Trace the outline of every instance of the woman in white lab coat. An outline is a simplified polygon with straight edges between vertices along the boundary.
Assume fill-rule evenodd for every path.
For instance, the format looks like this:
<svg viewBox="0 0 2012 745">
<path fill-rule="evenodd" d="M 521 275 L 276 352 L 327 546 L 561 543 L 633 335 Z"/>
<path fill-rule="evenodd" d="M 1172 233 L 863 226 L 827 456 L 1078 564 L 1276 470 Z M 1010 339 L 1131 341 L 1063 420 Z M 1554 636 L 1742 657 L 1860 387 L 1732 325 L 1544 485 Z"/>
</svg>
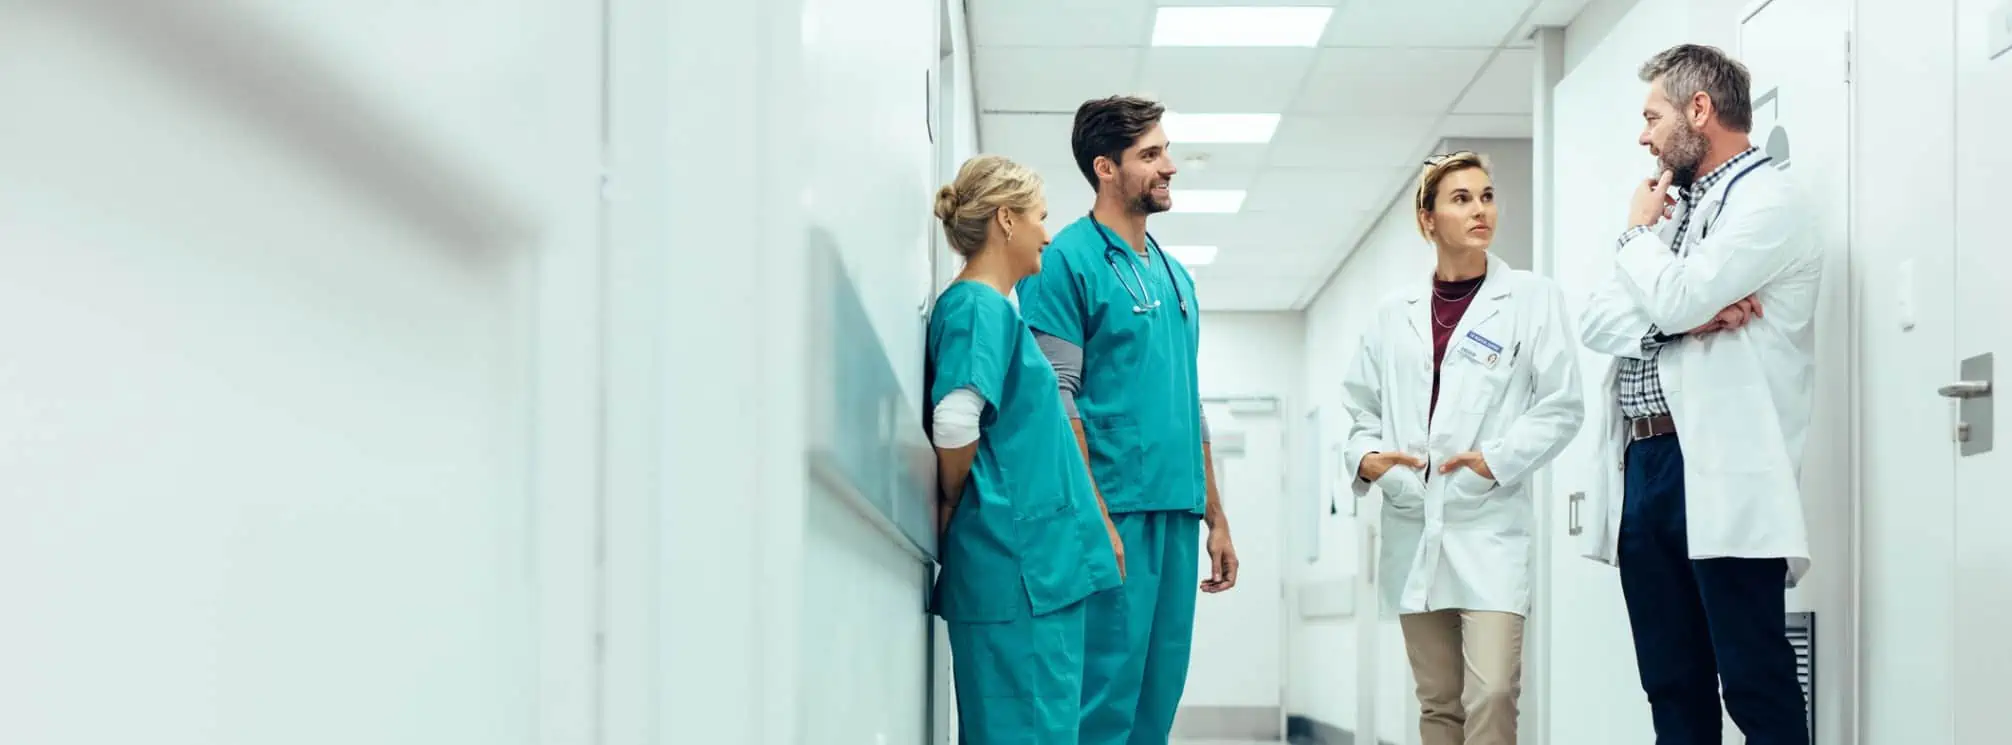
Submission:
<svg viewBox="0 0 2012 745">
<path fill-rule="evenodd" d="M 1380 304 L 1344 384 L 1344 402 L 1352 421 L 1344 456 L 1359 495 L 1376 485 L 1384 495 L 1376 579 L 1385 608 L 1399 614 L 1421 708 L 1422 745 L 1505 745 L 1515 742 L 1524 619 L 1528 612 L 1534 523 L 1530 479 L 1573 439 L 1584 418 L 1575 342 L 1562 293 L 1550 279 L 1515 269 L 1490 253 L 1497 213 L 1490 175 L 1480 155 L 1462 151 L 1426 160 L 1415 197 L 1418 228 L 1436 252 L 1437 267 Z"/>
</svg>

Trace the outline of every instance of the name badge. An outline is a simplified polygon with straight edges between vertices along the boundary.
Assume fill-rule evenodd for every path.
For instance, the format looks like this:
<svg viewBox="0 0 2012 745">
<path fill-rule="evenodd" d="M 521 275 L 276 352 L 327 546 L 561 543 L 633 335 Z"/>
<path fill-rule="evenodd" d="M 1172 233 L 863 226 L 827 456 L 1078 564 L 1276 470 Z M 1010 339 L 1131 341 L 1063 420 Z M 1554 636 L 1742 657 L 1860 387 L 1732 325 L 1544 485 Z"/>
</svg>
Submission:
<svg viewBox="0 0 2012 745">
<path fill-rule="evenodd" d="M 1495 344 L 1484 338 L 1470 332 L 1468 336 L 1472 343 L 1459 345 L 1458 349 L 1462 356 L 1474 363 L 1491 370 L 1500 360 L 1501 355 L 1500 346 Z"/>
</svg>

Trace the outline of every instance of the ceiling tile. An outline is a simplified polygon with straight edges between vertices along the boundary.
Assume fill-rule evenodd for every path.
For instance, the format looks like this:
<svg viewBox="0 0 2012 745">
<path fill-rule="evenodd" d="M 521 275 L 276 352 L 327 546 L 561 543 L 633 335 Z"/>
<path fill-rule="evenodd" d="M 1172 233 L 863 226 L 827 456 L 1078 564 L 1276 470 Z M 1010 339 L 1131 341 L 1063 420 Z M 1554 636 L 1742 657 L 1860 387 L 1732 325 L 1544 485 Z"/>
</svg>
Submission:
<svg viewBox="0 0 2012 745">
<path fill-rule="evenodd" d="M 1529 2 L 1497 0 L 1357 0 L 1343 5 L 1330 23 L 1322 43 L 1326 46 L 1405 47 L 1468 47 L 1493 48 L 1514 30 Z"/>
<path fill-rule="evenodd" d="M 1156 238 L 1168 244 L 1195 244 L 1216 245 L 1224 252 L 1289 252 L 1313 250 L 1330 250 L 1335 247 L 1338 235 L 1348 232 L 1363 220 L 1363 216 L 1353 209 L 1335 209 L 1316 212 L 1246 212 L 1228 215 L 1188 214 L 1162 214 L 1151 219 L 1151 226 Z"/>
<path fill-rule="evenodd" d="M 1457 114 L 1531 114 L 1534 108 L 1536 55 L 1533 51 L 1505 49 L 1494 59 L 1452 110 Z"/>
<path fill-rule="evenodd" d="M 969 0 L 967 18 L 974 46 L 1073 47 L 1106 46 L 1144 46 L 1149 42 L 1153 16 L 1152 4 L 1138 0 Z"/>
<path fill-rule="evenodd" d="M 1019 48 L 989 48 L 977 50 L 974 63 L 977 80 L 979 108 L 988 111 L 1029 111 L 1073 113 L 1084 101 L 1132 91 L 1142 53 L 1137 49 L 1100 48 L 1042 49 Z"/>
<path fill-rule="evenodd" d="M 1004 155 L 1030 164 L 1073 163 L 1070 148 L 1070 135 L 1074 115 L 1052 114 L 985 114 L 980 117 L 980 151 Z"/>
<path fill-rule="evenodd" d="M 1438 114 L 1447 110 L 1480 71 L 1491 52 L 1487 50 L 1447 50 L 1338 48 L 1321 50 L 1313 71 L 1291 111 L 1295 113 Z"/>
<path fill-rule="evenodd" d="M 1245 203 L 1245 208 L 1254 211 L 1314 211 L 1344 209 L 1376 210 L 1387 204 L 1405 179 L 1412 173 L 1411 169 L 1382 168 L 1354 169 L 1286 168 L 1270 168 L 1259 175 Z"/>
<path fill-rule="evenodd" d="M 1169 151 L 1177 160 L 1182 172 L 1191 175 L 1215 169 L 1242 169 L 1258 167 L 1266 163 L 1266 155 L 1271 149 L 1271 144 L 1185 144 L 1176 142 L 1170 144 Z M 1192 161 L 1198 159 L 1203 161 L 1201 168 L 1196 168 Z"/>
<path fill-rule="evenodd" d="M 1189 165 L 1178 169 L 1172 180 L 1172 187 L 1177 191 L 1184 189 L 1250 189 L 1262 170 L 1255 164 L 1236 166 L 1219 165 L 1211 162 L 1205 166 L 1199 168 Z M 1243 209 L 1249 209 L 1248 201 Z"/>
<path fill-rule="evenodd" d="M 1151 49 L 1146 54 L 1138 89 L 1174 110 L 1187 113 L 1282 113 L 1292 102 L 1316 57 L 1316 50 L 1304 48 L 1255 48 L 1230 50 L 1186 47 Z"/>
<path fill-rule="evenodd" d="M 1494 137 L 1525 138 L 1533 136 L 1533 125 L 1531 117 L 1526 115 L 1476 114 L 1472 115 L 1450 115 L 1441 125 L 1440 129 L 1442 137 Z"/>
<path fill-rule="evenodd" d="M 1435 115 L 1394 116 L 1382 115 L 1320 117 L 1288 116 L 1282 121 L 1268 158 L 1268 165 L 1283 167 L 1316 168 L 1409 168 L 1421 156 L 1426 145 L 1435 139 L 1431 129 L 1439 117 Z"/>
<path fill-rule="evenodd" d="M 1528 19 L 1529 24 L 1535 26 L 1567 26 L 1588 4 L 1590 0 L 1540 0 Z"/>
</svg>

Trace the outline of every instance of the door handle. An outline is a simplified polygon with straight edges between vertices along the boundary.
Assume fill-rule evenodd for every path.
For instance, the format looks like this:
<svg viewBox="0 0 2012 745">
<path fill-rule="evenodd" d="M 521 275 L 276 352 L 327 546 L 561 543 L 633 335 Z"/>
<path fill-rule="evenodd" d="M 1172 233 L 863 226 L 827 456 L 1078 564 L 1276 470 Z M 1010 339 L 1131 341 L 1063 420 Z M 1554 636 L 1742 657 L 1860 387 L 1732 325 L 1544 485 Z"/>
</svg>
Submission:
<svg viewBox="0 0 2012 745">
<path fill-rule="evenodd" d="M 1991 380 L 1964 380 L 1939 387 L 1938 394 L 1943 397 L 1961 400 L 1989 397 L 1992 391 Z"/>
<path fill-rule="evenodd" d="M 1573 492 L 1568 498 L 1568 534 L 1574 536 L 1580 535 L 1583 531 L 1580 514 L 1580 505 L 1585 497 L 1585 492 Z"/>
</svg>

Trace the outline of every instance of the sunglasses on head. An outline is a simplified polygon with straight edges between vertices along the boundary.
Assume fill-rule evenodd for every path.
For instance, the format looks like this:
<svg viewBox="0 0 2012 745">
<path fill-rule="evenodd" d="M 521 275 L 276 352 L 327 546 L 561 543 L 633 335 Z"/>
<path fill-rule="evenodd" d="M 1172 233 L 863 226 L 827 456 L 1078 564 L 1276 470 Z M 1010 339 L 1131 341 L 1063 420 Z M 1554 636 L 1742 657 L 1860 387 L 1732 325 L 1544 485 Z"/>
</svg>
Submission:
<svg viewBox="0 0 2012 745">
<path fill-rule="evenodd" d="M 1462 150 L 1434 155 L 1427 158 L 1423 161 L 1423 165 L 1430 166 L 1436 166 L 1441 164 L 1452 158 L 1463 156 L 1476 156 L 1477 154 L 1471 151 Z"/>
</svg>

